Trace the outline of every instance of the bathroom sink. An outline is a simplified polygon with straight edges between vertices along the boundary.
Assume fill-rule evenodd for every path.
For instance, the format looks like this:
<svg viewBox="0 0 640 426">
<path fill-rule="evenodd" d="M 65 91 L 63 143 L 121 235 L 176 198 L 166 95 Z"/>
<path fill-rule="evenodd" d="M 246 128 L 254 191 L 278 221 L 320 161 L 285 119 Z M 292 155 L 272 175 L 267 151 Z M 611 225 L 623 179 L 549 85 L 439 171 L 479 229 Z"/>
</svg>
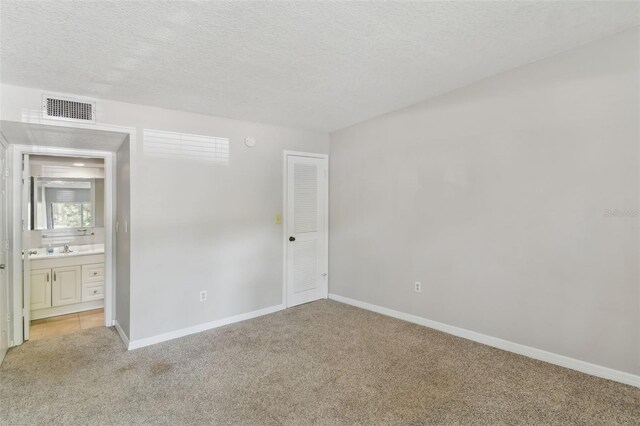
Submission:
<svg viewBox="0 0 640 426">
<path fill-rule="evenodd" d="M 46 259 L 65 257 L 70 257 L 87 255 L 102 254 L 104 253 L 104 244 L 91 244 L 87 245 L 69 246 L 69 251 L 65 252 L 63 247 L 55 247 L 53 253 L 48 253 L 46 248 L 34 248 L 29 251 L 31 260 Z"/>
</svg>

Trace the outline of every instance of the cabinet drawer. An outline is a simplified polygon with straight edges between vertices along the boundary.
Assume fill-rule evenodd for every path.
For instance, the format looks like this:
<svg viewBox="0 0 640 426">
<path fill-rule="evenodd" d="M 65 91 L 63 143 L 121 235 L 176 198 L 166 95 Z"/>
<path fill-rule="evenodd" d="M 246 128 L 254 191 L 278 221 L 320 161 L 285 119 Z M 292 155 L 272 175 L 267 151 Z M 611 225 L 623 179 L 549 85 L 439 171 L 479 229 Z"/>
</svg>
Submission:
<svg viewBox="0 0 640 426">
<path fill-rule="evenodd" d="M 82 279 L 83 283 L 86 282 L 104 282 L 104 263 L 95 264 L 85 265 L 82 266 Z"/>
<path fill-rule="evenodd" d="M 83 285 L 82 290 L 82 302 L 104 299 L 104 287 L 101 283 L 96 285 Z"/>
</svg>

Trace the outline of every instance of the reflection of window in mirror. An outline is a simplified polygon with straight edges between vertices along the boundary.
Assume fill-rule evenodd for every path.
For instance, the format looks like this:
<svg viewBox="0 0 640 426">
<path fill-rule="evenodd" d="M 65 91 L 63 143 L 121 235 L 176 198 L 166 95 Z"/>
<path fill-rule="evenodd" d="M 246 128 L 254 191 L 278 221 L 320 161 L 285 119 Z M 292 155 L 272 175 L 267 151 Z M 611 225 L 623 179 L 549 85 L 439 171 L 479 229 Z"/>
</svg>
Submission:
<svg viewBox="0 0 640 426">
<path fill-rule="evenodd" d="M 104 226 L 104 180 L 100 178 L 57 178 L 35 177 L 32 181 L 31 221 L 34 226 L 30 229 L 37 230 L 100 227 Z"/>
<path fill-rule="evenodd" d="M 92 214 L 92 203 L 88 202 L 80 203 L 67 203 L 55 202 L 51 204 L 51 222 L 54 229 L 93 227 Z"/>
<path fill-rule="evenodd" d="M 73 230 L 104 227 L 104 159 L 40 155 L 29 155 L 30 184 L 28 225 L 30 230 Z"/>
</svg>

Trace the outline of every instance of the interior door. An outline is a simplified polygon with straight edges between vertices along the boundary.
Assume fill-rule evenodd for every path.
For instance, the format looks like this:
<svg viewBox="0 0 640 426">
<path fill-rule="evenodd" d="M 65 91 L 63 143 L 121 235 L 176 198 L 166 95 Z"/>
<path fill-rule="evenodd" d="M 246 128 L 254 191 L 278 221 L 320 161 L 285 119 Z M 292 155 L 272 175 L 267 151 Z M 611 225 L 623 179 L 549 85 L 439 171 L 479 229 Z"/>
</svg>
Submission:
<svg viewBox="0 0 640 426">
<path fill-rule="evenodd" d="M 288 307 L 328 297 L 328 243 L 327 238 L 328 174 L 328 158 L 300 155 L 286 155 L 286 162 L 286 238 L 285 242 L 286 252 L 286 303 Z"/>
<path fill-rule="evenodd" d="M 7 215 L 7 173 L 8 169 L 7 162 L 7 150 L 5 145 L 0 142 L 0 362 L 1 364 L 7 351 L 9 343 L 9 323 L 8 318 L 9 312 L 9 297 L 7 273 L 6 266 L 7 262 L 8 242 Z"/>
<path fill-rule="evenodd" d="M 81 303 L 81 266 L 71 266 L 69 267 L 52 268 L 53 279 L 51 289 L 52 307 L 61 306 L 70 304 Z"/>
</svg>

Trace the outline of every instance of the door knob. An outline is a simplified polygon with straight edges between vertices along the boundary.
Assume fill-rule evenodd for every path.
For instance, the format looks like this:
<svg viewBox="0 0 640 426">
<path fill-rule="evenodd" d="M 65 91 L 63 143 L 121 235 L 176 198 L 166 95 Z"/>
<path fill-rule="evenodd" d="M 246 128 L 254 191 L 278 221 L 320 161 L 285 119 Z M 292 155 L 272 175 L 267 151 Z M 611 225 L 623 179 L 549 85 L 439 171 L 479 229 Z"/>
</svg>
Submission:
<svg viewBox="0 0 640 426">
<path fill-rule="evenodd" d="M 291 236 L 289 237 L 289 241 L 293 241 L 291 242 L 295 241 L 295 237 Z"/>
<path fill-rule="evenodd" d="M 0 270 L 1 270 L 5 269 L 6 265 L 4 264 L 0 264 Z"/>
</svg>

